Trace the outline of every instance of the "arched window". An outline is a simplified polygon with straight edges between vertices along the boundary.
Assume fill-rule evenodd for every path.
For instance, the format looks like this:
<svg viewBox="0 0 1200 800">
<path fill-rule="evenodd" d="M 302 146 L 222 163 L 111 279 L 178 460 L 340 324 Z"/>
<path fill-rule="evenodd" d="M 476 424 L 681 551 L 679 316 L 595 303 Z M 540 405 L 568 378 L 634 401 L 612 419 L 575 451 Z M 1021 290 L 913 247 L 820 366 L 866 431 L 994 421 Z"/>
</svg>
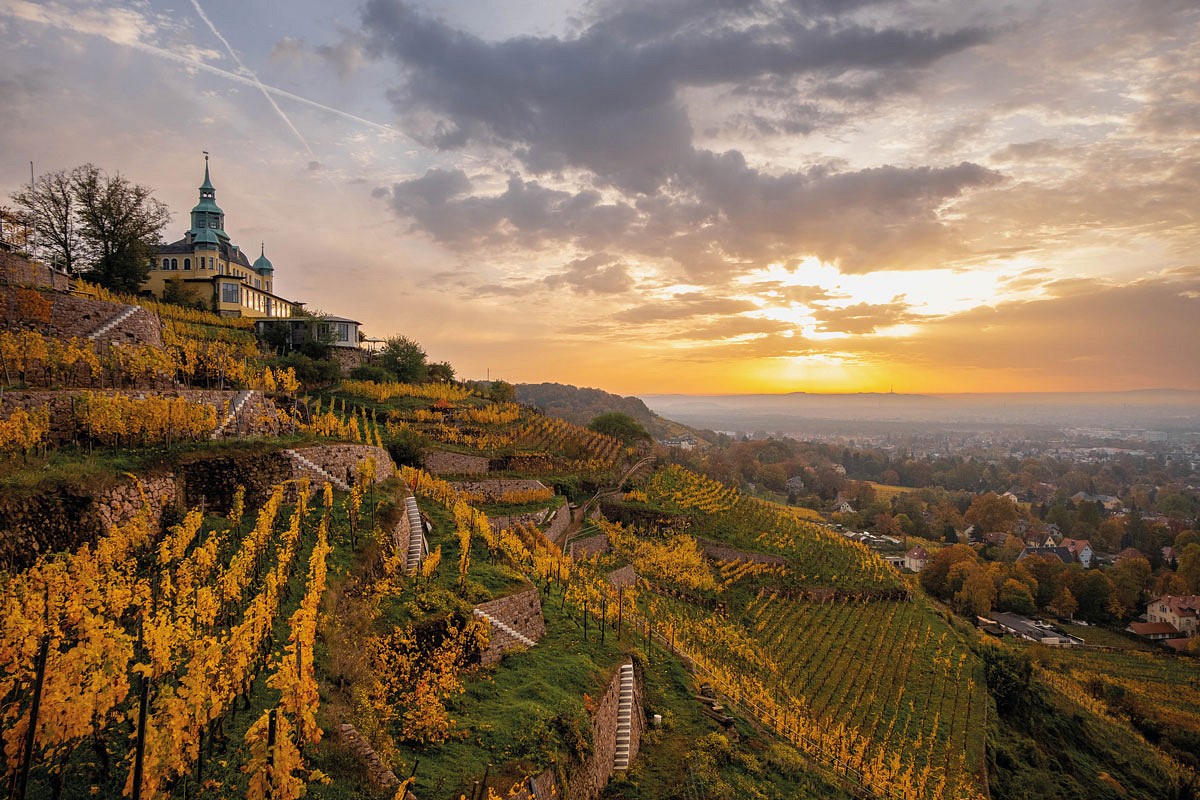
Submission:
<svg viewBox="0 0 1200 800">
<path fill-rule="evenodd" d="M 191 262 L 190 258 L 185 258 L 183 264 L 184 270 L 191 270 Z"/>
<path fill-rule="evenodd" d="M 171 262 L 171 269 L 173 270 L 177 270 L 178 268 L 178 260 L 172 257 Z"/>
<path fill-rule="evenodd" d="M 169 269 L 169 259 L 163 257 L 162 262 L 162 269 L 165 270 Z"/>
</svg>

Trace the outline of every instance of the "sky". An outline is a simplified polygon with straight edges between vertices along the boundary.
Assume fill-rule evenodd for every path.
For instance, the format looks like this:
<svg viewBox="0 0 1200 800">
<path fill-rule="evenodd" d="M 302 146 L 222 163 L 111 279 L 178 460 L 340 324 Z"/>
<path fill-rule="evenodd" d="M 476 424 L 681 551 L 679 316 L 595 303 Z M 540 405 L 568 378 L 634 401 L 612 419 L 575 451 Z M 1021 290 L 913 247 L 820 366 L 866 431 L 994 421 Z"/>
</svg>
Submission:
<svg viewBox="0 0 1200 800">
<path fill-rule="evenodd" d="M 525 0 L 154 0 L 130 2 L 0 0 L 0 203 L 35 173 L 91 162 L 153 188 L 175 214 L 165 239 L 182 236 L 210 151 L 213 180 L 232 240 L 248 251 L 265 242 L 279 293 L 321 311 L 358 319 L 371 337 L 409 336 L 465 378 L 574 383 L 620 393 L 1113 391 L 1157 388 L 1200 389 L 1200 5 L 1191 0 L 946 0 L 615 0 L 544 2 Z"/>
</svg>

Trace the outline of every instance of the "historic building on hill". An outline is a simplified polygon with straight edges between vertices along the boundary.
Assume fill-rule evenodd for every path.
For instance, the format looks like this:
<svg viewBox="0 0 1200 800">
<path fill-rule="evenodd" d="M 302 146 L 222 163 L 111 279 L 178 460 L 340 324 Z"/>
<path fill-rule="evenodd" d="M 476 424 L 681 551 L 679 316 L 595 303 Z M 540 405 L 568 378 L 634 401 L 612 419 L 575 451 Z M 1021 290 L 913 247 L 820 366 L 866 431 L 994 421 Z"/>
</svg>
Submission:
<svg viewBox="0 0 1200 800">
<path fill-rule="evenodd" d="M 265 246 L 260 246 L 260 254 L 252 263 L 244 251 L 231 241 L 225 230 L 225 214 L 216 202 L 206 154 L 204 180 L 199 189 L 199 201 L 190 214 L 191 226 L 182 239 L 159 247 L 152 257 L 150 273 L 142 288 L 160 297 L 173 282 L 182 297 L 212 304 L 217 313 L 227 316 L 242 316 L 258 319 L 287 318 L 303 314 L 303 304 L 283 298 L 274 292 L 274 267 L 265 254 Z"/>
</svg>

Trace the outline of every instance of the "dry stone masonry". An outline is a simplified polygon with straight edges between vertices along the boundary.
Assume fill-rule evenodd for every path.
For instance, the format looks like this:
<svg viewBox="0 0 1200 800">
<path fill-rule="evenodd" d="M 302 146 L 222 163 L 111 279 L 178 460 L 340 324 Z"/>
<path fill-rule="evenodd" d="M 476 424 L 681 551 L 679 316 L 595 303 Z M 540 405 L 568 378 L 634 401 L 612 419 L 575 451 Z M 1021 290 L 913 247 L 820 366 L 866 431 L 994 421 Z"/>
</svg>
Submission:
<svg viewBox="0 0 1200 800">
<path fill-rule="evenodd" d="M 477 616 L 483 616 L 493 623 L 488 648 L 481 655 L 481 662 L 486 666 L 499 662 L 506 651 L 519 647 L 531 647 L 545 634 L 545 624 L 542 612 L 540 594 L 534 586 L 527 590 L 479 605 L 472 612 Z"/>
<path fill-rule="evenodd" d="M 593 745 L 591 754 L 585 762 L 570 775 L 564 796 L 566 800 L 592 800 L 597 797 L 606 785 L 614 772 L 618 749 L 618 723 L 621 701 L 623 670 L 618 668 L 609 682 L 604 694 L 600 699 L 592 719 L 592 733 Z M 630 709 L 628 735 L 627 763 L 631 763 L 636 758 L 644 725 L 643 698 L 643 680 L 635 665 L 632 670 L 632 692 L 630 696 Z"/>
<path fill-rule="evenodd" d="M 467 455 L 443 451 L 436 451 L 427 454 L 424 459 L 424 465 L 426 470 L 435 475 L 469 475 L 486 474 L 489 470 L 489 460 L 483 457 Z"/>
<path fill-rule="evenodd" d="M 387 451 L 376 446 L 355 444 L 337 444 L 316 446 L 284 451 L 292 459 L 293 478 L 308 477 L 318 483 L 330 481 L 339 489 L 346 490 L 357 480 L 359 465 L 374 457 L 376 463 L 375 483 L 385 481 L 395 473 L 395 467 Z"/>
</svg>

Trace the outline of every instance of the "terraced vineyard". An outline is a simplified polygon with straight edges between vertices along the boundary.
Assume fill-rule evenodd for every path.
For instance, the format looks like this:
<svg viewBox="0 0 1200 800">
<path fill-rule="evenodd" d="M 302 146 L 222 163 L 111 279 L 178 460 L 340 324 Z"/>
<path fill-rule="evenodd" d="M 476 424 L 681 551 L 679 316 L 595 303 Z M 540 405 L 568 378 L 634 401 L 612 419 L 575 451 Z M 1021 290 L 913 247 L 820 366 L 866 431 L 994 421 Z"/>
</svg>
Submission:
<svg viewBox="0 0 1200 800">
<path fill-rule="evenodd" d="M 823 603 L 780 601 L 767 595 L 748 610 L 756 620 L 751 630 L 776 659 L 784 687 L 803 701 L 814 718 L 854 729 L 880 751 L 901 753 L 915 772 L 930 768 L 945 775 L 951 783 L 983 777 L 985 720 L 987 695 L 981 668 L 960 636 L 921 602 Z"/>
<path fill-rule="evenodd" d="M 845 590 L 897 590 L 903 587 L 895 571 L 866 546 L 848 540 L 811 520 L 804 509 L 797 510 L 742 495 L 735 490 L 678 466 L 672 465 L 655 472 L 644 488 L 647 504 L 667 511 L 691 513 L 690 533 L 753 551 L 782 555 L 792 564 L 787 577 L 787 585 Z"/>
<path fill-rule="evenodd" d="M 882 797 L 944 800 L 980 797 L 986 784 L 985 721 L 989 702 L 981 664 L 964 639 L 920 597 L 912 598 L 902 579 L 873 552 L 782 506 L 757 500 L 675 465 L 660 469 L 626 497 L 631 505 L 673 514 L 671 525 L 737 550 L 718 549 L 718 602 L 739 612 L 720 618 L 689 602 L 686 583 L 644 598 L 643 612 L 663 637 L 683 650 L 718 689 L 803 750 Z M 757 553 L 781 556 L 787 564 L 768 563 Z"/>
</svg>

